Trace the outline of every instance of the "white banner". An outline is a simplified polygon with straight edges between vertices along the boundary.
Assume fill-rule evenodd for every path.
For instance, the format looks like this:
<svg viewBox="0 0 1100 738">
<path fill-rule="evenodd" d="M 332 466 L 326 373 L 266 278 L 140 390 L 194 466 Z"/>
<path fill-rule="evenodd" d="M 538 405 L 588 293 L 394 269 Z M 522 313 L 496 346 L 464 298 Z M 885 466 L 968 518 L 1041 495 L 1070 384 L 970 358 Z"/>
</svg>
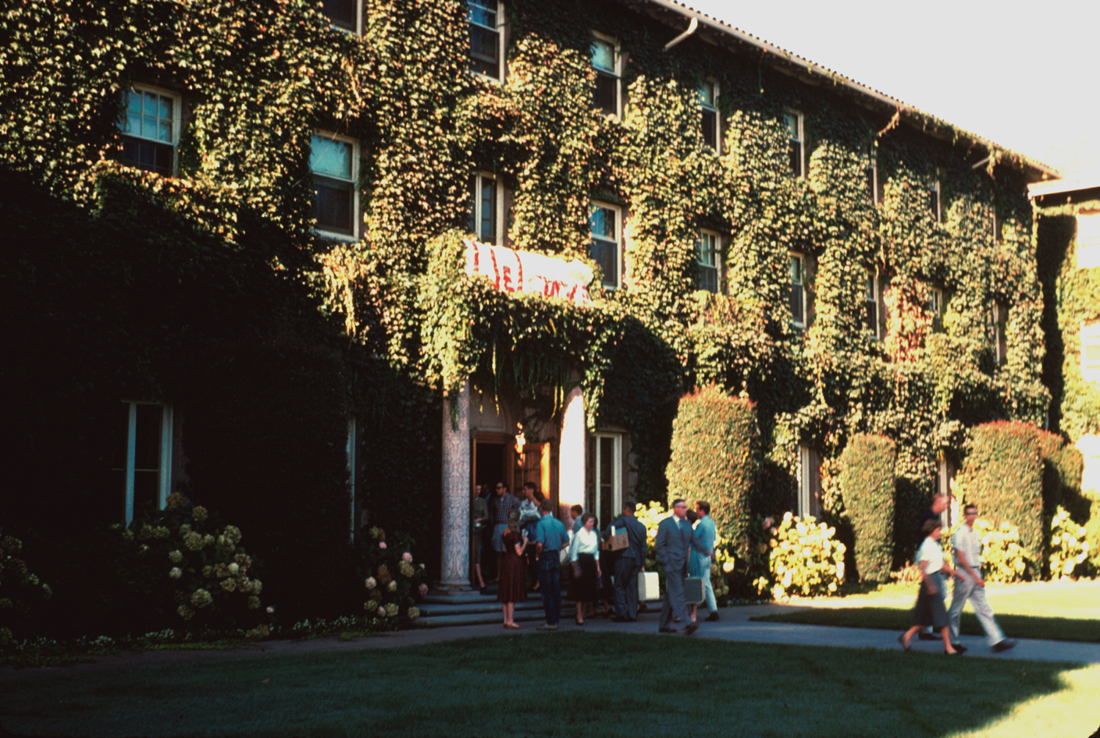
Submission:
<svg viewBox="0 0 1100 738">
<path fill-rule="evenodd" d="M 577 260 L 566 262 L 562 259 L 528 252 L 520 252 L 502 247 L 483 244 L 472 239 L 464 239 L 466 250 L 466 273 L 471 276 L 478 275 L 485 276 L 499 289 L 506 292 L 522 292 L 541 295 L 547 297 L 560 297 L 578 304 L 592 304 L 587 287 L 594 276 L 590 268 Z"/>
</svg>

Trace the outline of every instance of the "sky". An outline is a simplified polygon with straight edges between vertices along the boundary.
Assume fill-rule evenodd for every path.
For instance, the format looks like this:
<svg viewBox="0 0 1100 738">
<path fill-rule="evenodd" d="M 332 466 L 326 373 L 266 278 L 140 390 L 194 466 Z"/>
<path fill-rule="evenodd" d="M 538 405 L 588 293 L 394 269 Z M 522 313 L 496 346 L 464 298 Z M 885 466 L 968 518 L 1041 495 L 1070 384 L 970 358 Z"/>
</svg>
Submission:
<svg viewBox="0 0 1100 738">
<path fill-rule="evenodd" d="M 996 2 L 989 0 L 924 0 L 904 3 L 879 0 L 790 0 L 766 2 L 759 0 L 679 0 L 690 7 L 1000 145 L 1062 170 L 1066 178 L 1100 177 L 1100 45 L 1096 40 L 1100 7 L 1098 0 L 1048 0 L 1044 3 Z"/>
</svg>

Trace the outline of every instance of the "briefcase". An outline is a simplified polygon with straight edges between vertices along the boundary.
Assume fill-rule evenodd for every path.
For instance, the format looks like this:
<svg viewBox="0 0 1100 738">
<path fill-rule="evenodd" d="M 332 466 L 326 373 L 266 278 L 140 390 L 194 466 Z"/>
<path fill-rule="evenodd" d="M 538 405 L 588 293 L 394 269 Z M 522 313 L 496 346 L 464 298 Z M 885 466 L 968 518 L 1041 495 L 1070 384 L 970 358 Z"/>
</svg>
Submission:
<svg viewBox="0 0 1100 738">
<path fill-rule="evenodd" d="M 643 602 L 648 601 L 658 601 L 660 598 L 659 583 L 659 577 L 657 571 L 643 571 L 638 573 L 638 600 Z"/>
<path fill-rule="evenodd" d="M 704 598 L 704 581 L 702 577 L 687 577 L 684 581 L 683 589 L 685 602 L 688 604 L 699 604 L 703 602 Z"/>
</svg>

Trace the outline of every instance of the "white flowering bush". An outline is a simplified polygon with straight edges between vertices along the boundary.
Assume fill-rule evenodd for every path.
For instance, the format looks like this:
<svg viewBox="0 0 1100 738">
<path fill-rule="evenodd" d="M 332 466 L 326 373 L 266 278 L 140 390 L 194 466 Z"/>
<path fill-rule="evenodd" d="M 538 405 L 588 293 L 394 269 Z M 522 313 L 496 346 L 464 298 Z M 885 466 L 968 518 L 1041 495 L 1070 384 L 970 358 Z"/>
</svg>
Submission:
<svg viewBox="0 0 1100 738">
<path fill-rule="evenodd" d="M 13 631 L 17 631 L 36 606 L 51 598 L 52 591 L 48 584 L 41 582 L 37 576 L 31 572 L 22 557 L 22 540 L 9 535 L 3 535 L 0 529 L 0 651 L 5 650 L 12 645 L 14 636 Z"/>
<path fill-rule="evenodd" d="M 260 596 L 264 585 L 257 575 L 258 563 L 240 546 L 244 534 L 236 526 L 223 524 L 217 516 L 201 506 L 193 506 L 185 496 L 178 494 L 169 495 L 166 508 L 134 520 L 128 529 L 116 526 L 124 546 L 139 561 L 138 574 L 150 580 L 143 588 L 154 602 L 149 604 L 152 609 L 159 605 L 166 611 L 164 626 L 195 628 L 243 629 L 249 638 L 260 639 L 270 635 Z"/>
<path fill-rule="evenodd" d="M 1029 578 L 1034 567 L 1020 542 L 1020 535 L 1017 526 L 1005 522 L 996 527 L 989 521 L 979 518 L 974 525 L 974 529 L 981 535 L 982 543 L 983 579 L 990 582 L 1010 583 L 1024 581 Z"/>
<path fill-rule="evenodd" d="M 659 502 L 650 502 L 647 506 L 637 505 L 635 517 L 645 526 L 647 533 L 646 562 L 645 567 L 647 571 L 660 571 L 660 586 L 663 590 L 664 572 L 659 570 L 656 554 L 656 542 L 657 528 L 662 520 L 673 514 L 668 510 Z M 720 600 L 729 594 L 727 575 L 733 572 L 736 560 L 732 550 L 732 542 L 724 539 L 718 534 L 715 541 L 715 560 L 711 562 L 710 576 L 716 599 Z"/>
<path fill-rule="evenodd" d="M 1068 511 L 1059 505 L 1052 521 L 1049 562 L 1051 579 L 1070 579 L 1085 573 L 1090 552 L 1086 528 L 1077 524 L 1071 519 Z"/>
<path fill-rule="evenodd" d="M 410 621 L 417 619 L 420 613 L 415 603 L 427 593 L 428 587 L 423 582 L 425 565 L 416 563 L 411 550 L 415 544 L 410 537 L 400 532 L 393 534 L 392 540 L 388 541 L 386 531 L 373 526 L 360 542 L 360 567 L 363 584 L 363 614 L 374 627 L 397 627 L 399 619 Z"/>
<path fill-rule="evenodd" d="M 787 512 L 778 526 L 770 528 L 768 576 L 759 576 L 755 582 L 758 593 L 771 595 L 775 600 L 786 601 L 794 598 L 824 596 L 836 593 L 844 579 L 844 544 L 834 539 L 836 529 L 818 522 L 811 516 L 801 519 Z"/>
</svg>

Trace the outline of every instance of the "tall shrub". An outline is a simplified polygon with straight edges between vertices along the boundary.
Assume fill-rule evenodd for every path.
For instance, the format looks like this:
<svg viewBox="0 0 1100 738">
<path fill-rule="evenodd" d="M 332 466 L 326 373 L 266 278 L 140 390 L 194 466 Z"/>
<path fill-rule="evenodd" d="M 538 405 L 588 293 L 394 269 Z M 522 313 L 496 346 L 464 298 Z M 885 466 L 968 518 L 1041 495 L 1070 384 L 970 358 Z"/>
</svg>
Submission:
<svg viewBox="0 0 1100 738">
<path fill-rule="evenodd" d="M 965 491 L 965 502 L 977 505 L 983 517 L 996 524 L 1008 522 L 1018 526 L 1021 546 L 1032 561 L 1041 561 L 1043 548 L 1043 466 L 1038 429 L 1028 424 L 1013 422 L 997 422 L 978 426 L 972 430 L 965 460 L 959 474 L 959 483 Z"/>
<path fill-rule="evenodd" d="M 674 423 L 670 458 L 667 468 L 669 500 L 683 498 L 692 504 L 697 500 L 708 500 L 719 535 L 732 541 L 737 556 L 747 555 L 751 497 L 760 464 L 760 440 L 753 404 L 748 400 L 730 397 L 712 386 L 682 397 Z"/>
<path fill-rule="evenodd" d="M 861 581 L 874 582 L 888 581 L 894 546 L 894 528 L 896 447 L 893 441 L 885 437 L 858 433 L 850 441 L 840 457 L 841 471 L 839 480 L 847 512 L 852 523 L 855 541 L 854 554 L 858 577 Z"/>
</svg>

